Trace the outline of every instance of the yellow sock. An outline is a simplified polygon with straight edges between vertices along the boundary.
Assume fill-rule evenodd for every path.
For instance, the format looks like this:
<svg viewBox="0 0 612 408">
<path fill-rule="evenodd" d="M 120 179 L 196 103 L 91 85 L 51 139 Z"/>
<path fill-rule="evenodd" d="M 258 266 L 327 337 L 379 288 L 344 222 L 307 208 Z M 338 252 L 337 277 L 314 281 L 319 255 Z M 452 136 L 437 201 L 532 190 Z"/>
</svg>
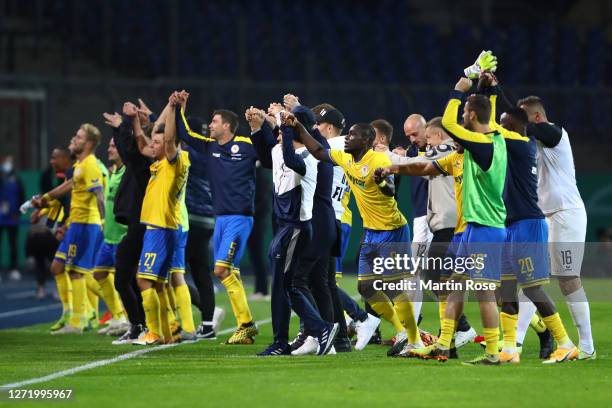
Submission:
<svg viewBox="0 0 612 408">
<path fill-rule="evenodd" d="M 420 339 L 420 335 L 418 329 L 412 303 L 406 294 L 402 294 L 393 299 L 394 307 L 402 325 L 406 330 L 408 338 L 408 342 L 412 344 L 418 343 Z"/>
<path fill-rule="evenodd" d="M 85 316 L 86 310 L 86 302 L 88 302 L 86 295 L 87 290 L 85 281 L 82 277 L 81 279 L 71 279 L 73 296 L 73 310 L 71 318 L 69 324 L 75 327 L 82 327 L 82 321 Z"/>
<path fill-rule="evenodd" d="M 483 331 L 486 343 L 486 350 L 485 350 L 487 354 L 495 355 L 499 354 L 498 346 L 499 334 L 499 326 L 494 328 L 484 328 Z"/>
<path fill-rule="evenodd" d="M 160 304 L 160 328 L 164 338 L 166 342 L 170 342 L 172 338 L 172 331 L 170 326 L 171 320 L 172 322 L 170 313 L 171 309 L 169 303 L 168 293 L 168 289 L 165 284 L 162 291 L 157 292 Z M 173 312 L 171 316 L 174 316 Z"/>
<path fill-rule="evenodd" d="M 241 279 L 241 274 L 239 269 L 237 268 L 232 268 L 231 271 L 231 273 L 235 275 L 240 281 Z"/>
<path fill-rule="evenodd" d="M 123 307 L 120 300 L 117 292 L 115 289 L 113 279 L 113 273 L 109 273 L 106 277 L 98 281 L 99 284 L 102 290 L 103 299 L 108 309 L 112 315 L 113 319 L 119 319 L 123 312 Z"/>
<path fill-rule="evenodd" d="M 143 306 L 145 313 L 146 323 L 149 331 L 159 336 L 163 335 L 162 334 L 161 329 L 161 323 L 160 300 L 158 294 L 154 288 L 150 288 L 141 292 L 143 300 Z"/>
<path fill-rule="evenodd" d="M 559 313 L 556 313 L 550 316 L 542 318 L 543 322 L 550 331 L 555 339 L 557 343 L 558 347 L 567 348 L 572 347 L 573 343 L 568 336 L 565 328 L 559 315 Z"/>
<path fill-rule="evenodd" d="M 57 287 L 58 295 L 62 304 L 64 314 L 65 313 L 70 313 L 72 310 L 73 299 L 72 286 L 69 276 L 66 272 L 64 272 L 54 276 L 56 283 Z"/>
<path fill-rule="evenodd" d="M 174 287 L 177 303 L 177 308 L 178 314 L 180 318 L 182 327 L 185 331 L 191 333 L 195 332 L 195 327 L 192 310 L 191 303 L 191 298 L 188 286 L 185 284 L 175 287 Z"/>
<path fill-rule="evenodd" d="M 502 330 L 503 340 L 504 349 L 509 352 L 515 350 L 517 346 L 516 343 L 516 335 L 518 320 L 518 314 L 511 315 L 503 312 L 500 312 L 500 322 Z"/>
<path fill-rule="evenodd" d="M 437 343 L 442 346 L 446 348 L 451 348 L 451 344 L 453 340 L 453 335 L 455 331 L 456 321 L 452 319 L 443 318 L 441 322 L 441 333 Z"/>
<path fill-rule="evenodd" d="M 88 317 L 91 313 L 91 309 L 95 312 L 96 317 L 100 316 L 99 315 L 99 298 L 103 296 L 103 292 L 99 284 L 95 279 L 92 274 L 84 274 L 84 278 L 86 283 L 87 289 L 87 296 L 89 304 L 89 310 Z"/>
<path fill-rule="evenodd" d="M 248 305 L 245 291 L 242 282 L 238 279 L 234 273 L 230 273 L 229 276 L 221 281 L 228 293 L 238 324 L 240 325 L 252 322 L 252 316 Z"/>
<path fill-rule="evenodd" d="M 530 325 L 537 333 L 542 333 L 546 330 L 546 326 L 543 321 L 538 315 L 539 314 L 534 314 L 531 320 Z"/>
<path fill-rule="evenodd" d="M 401 322 L 394 307 L 388 297 L 386 301 L 368 300 L 368 302 L 374 311 L 380 316 L 392 324 L 396 332 L 404 331 L 404 327 Z M 379 295 L 376 296 L 378 299 Z"/>
<path fill-rule="evenodd" d="M 438 303 L 439 318 L 440 324 L 440 329 L 442 330 L 443 325 L 443 321 L 445 318 L 446 309 L 447 303 L 445 300 L 442 300 L 441 297 Z"/>
<path fill-rule="evenodd" d="M 169 306 L 172 310 L 174 312 L 177 310 L 176 293 L 173 286 L 167 285 L 166 284 L 166 288 L 169 301 Z"/>
</svg>

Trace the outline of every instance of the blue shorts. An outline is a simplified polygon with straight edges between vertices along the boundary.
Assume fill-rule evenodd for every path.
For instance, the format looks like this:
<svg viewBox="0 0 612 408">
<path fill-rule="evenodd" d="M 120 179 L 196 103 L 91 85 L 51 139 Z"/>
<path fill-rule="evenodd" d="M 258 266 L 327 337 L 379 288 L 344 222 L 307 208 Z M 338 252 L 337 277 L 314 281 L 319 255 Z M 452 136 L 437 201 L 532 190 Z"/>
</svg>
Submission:
<svg viewBox="0 0 612 408">
<path fill-rule="evenodd" d="M 139 263 L 138 273 L 137 277 L 162 282 L 167 282 L 170 267 L 175 248 L 177 232 L 177 230 L 147 227 L 144 236 L 143 245 Z"/>
<path fill-rule="evenodd" d="M 57 253 L 56 258 L 61 257 L 60 248 L 65 256 L 66 272 L 72 271 L 80 273 L 91 273 L 95 266 L 96 255 L 103 241 L 103 233 L 100 225 L 96 224 L 92 224 L 72 223 L 69 227 Z"/>
<path fill-rule="evenodd" d="M 170 267 L 170 273 L 185 273 L 185 250 L 187 243 L 188 235 L 188 231 L 184 231 L 180 225 L 176 235 L 175 250 L 172 259 Z"/>
<path fill-rule="evenodd" d="M 68 249 L 68 245 L 67 234 L 65 234 L 63 239 L 62 240 L 59 244 L 55 254 L 54 256 L 54 260 L 55 262 L 66 263 L 66 258 Z"/>
<path fill-rule="evenodd" d="M 455 259 L 459 249 L 459 246 L 463 235 L 463 231 L 459 233 L 455 233 L 452 238 L 444 258 Z M 443 267 L 441 270 L 440 280 L 448 280 L 453 273 L 455 269 Z"/>
<path fill-rule="evenodd" d="M 253 225 L 253 217 L 242 215 L 222 215 L 216 217 L 216 221 L 213 236 L 213 247 L 215 266 L 221 266 L 239 270 L 240 262 L 246 248 L 247 244 Z"/>
<path fill-rule="evenodd" d="M 506 229 L 479 225 L 478 224 L 468 223 L 459 243 L 459 246 L 455 260 L 455 272 L 470 278 L 473 282 L 494 283 L 499 285 L 501 280 L 501 269 L 502 251 L 506 237 Z"/>
<path fill-rule="evenodd" d="M 395 258 L 398 256 L 402 258 L 411 258 L 411 234 L 407 224 L 397 229 L 388 231 L 381 231 L 364 229 L 364 236 L 359 255 L 358 280 L 362 280 L 377 279 L 381 277 L 385 279 L 400 279 L 412 275 L 410 268 L 385 268 L 383 265 L 384 260 L 388 258 Z"/>
<path fill-rule="evenodd" d="M 543 284 L 548 282 L 550 274 L 548 252 L 548 227 L 545 219 L 525 219 L 513 223 L 507 227 L 506 239 L 502 267 L 502 280 L 517 280 L 520 287 L 529 287 Z"/>
<path fill-rule="evenodd" d="M 115 258 L 117 246 L 119 244 L 114 244 L 103 242 L 97 254 L 95 263 L 94 272 L 106 272 L 115 273 Z"/>
<path fill-rule="evenodd" d="M 351 225 L 342 222 L 341 227 L 341 256 L 336 258 L 336 277 L 338 278 L 342 276 L 343 268 L 342 266 L 343 260 L 347 250 L 350 238 L 351 229 Z"/>
</svg>

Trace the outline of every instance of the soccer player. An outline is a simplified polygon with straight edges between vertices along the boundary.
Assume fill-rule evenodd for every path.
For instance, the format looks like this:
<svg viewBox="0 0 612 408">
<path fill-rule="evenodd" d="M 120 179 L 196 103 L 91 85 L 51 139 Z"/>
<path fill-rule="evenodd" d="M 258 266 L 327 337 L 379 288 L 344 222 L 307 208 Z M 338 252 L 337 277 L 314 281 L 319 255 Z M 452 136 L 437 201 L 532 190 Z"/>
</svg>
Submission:
<svg viewBox="0 0 612 408">
<path fill-rule="evenodd" d="M 527 128 L 527 134 L 532 135 L 537 141 L 538 204 L 546 217 L 549 229 L 550 254 L 552 275 L 559 277 L 559 284 L 579 334 L 579 360 L 596 359 L 596 354 L 592 337 L 589 306 L 580 276 L 583 257 L 587 222 L 586 210 L 576 184 L 574 161 L 568 134 L 563 128 L 548 121 L 542 100 L 536 96 L 530 96 L 517 101 L 517 106 L 526 111 L 530 123 Z M 521 303 L 521 312 L 527 321 L 535 311 L 535 307 L 528 303 Z M 524 337 L 524 329 L 520 336 Z"/>
<path fill-rule="evenodd" d="M 147 326 L 147 331 L 131 344 L 140 345 L 149 345 L 173 341 L 167 325 L 168 314 L 167 310 L 169 302 L 165 285 L 168 281 L 168 275 L 175 249 L 180 221 L 180 198 L 184 191 L 190 165 L 188 154 L 177 149 L 177 143 L 174 112 L 178 103 L 178 93 L 174 92 L 169 99 L 169 110 L 164 126 L 159 125 L 154 129 L 149 147 L 151 155 L 156 161 L 150 166 L 151 174 L 142 205 L 141 221 L 146 227 L 137 278 L 137 282 L 142 296 Z M 124 106 L 124 114 L 134 119 L 138 114 L 136 106 L 127 102 Z"/>
<path fill-rule="evenodd" d="M 496 285 L 500 284 L 501 246 L 506 237 L 505 227 L 506 211 L 502 196 L 505 185 L 507 162 L 507 153 L 504 139 L 499 132 L 490 130 L 489 124 L 491 109 L 490 101 L 484 95 L 470 95 L 464 107 L 462 126 L 457 123 L 458 110 L 464 95 L 472 87 L 472 81 L 462 77 L 457 83 L 445 110 L 442 120 L 442 126 L 457 143 L 464 147 L 462 199 L 463 216 L 468 223 L 461 239 L 458 256 L 464 257 L 481 258 L 480 267 L 468 269 L 470 279 L 476 282 L 492 283 Z M 494 289 L 484 289 L 476 291 L 476 297 L 479 302 L 486 346 L 485 354 L 467 363 L 472 364 L 499 365 L 498 337 L 499 333 L 499 319 Z M 410 351 L 411 355 L 427 359 L 447 360 L 457 319 L 462 308 L 464 289 L 454 290 L 449 296 L 440 337 L 434 345 Z"/>
<path fill-rule="evenodd" d="M 352 352 L 351 342 L 348 336 L 344 313 L 337 286 L 335 272 L 335 257 L 340 255 L 341 236 L 339 224 L 336 220 L 332 196 L 334 187 L 334 166 L 327 162 L 318 162 L 317 179 L 313 205 L 312 230 L 313 235 L 310 245 L 305 253 L 304 263 L 310 263 L 310 273 L 311 291 L 322 318 L 328 322 L 334 322 L 338 324 L 338 332 L 334 341 L 334 352 Z M 300 104 L 298 97 L 291 94 L 286 94 L 283 99 L 285 108 L 293 113 L 300 122 L 305 124 L 315 138 L 323 145 L 329 147 L 327 139 L 318 129 L 317 120 L 314 111 L 305 106 Z M 291 343 L 293 349 L 297 347 L 301 340 L 305 340 L 305 336 L 302 332 L 298 339 Z"/>
<path fill-rule="evenodd" d="M 462 233 L 466 225 L 458 223 L 458 213 L 461 214 L 461 197 L 455 198 L 461 191 L 461 174 L 453 178 L 429 176 L 428 187 L 427 212 L 427 221 L 429 229 L 433 232 L 432 244 L 427 257 L 434 261 L 434 268 L 428 269 L 426 279 L 438 282 L 443 276 L 443 271 L 436 266 L 435 258 L 443 259 L 447 253 L 450 243 L 453 239 L 454 235 Z M 376 150 L 386 152 L 392 163 L 400 167 L 391 167 L 391 174 L 396 174 L 416 176 L 420 175 L 419 170 L 425 168 L 435 174 L 452 175 L 453 170 L 446 172 L 435 171 L 435 166 L 417 166 L 413 167 L 401 165 L 409 163 L 428 162 L 439 162 L 455 151 L 454 143 L 442 126 L 442 117 L 437 117 L 428 122 L 425 131 L 427 140 L 428 150 L 424 156 L 417 158 L 411 158 L 403 157 L 377 145 Z M 454 347 L 459 348 L 476 338 L 476 332 L 469 324 L 463 312 L 457 321 L 457 328 L 454 340 Z M 439 306 L 440 326 L 441 328 L 446 304 L 447 291 L 436 293 L 439 297 Z M 407 353 L 399 353 L 403 356 Z"/>
<path fill-rule="evenodd" d="M 193 148 L 207 156 L 207 167 L 216 219 L 213 237 L 214 256 L 215 260 L 214 273 L 227 290 L 238 327 L 226 343 L 231 344 L 252 344 L 258 331 L 247 302 L 245 290 L 239 275 L 240 261 L 247 245 L 247 241 L 252 228 L 254 207 L 256 153 L 250 138 L 235 135 L 238 128 L 238 116 L 233 112 L 221 109 L 214 111 L 209 128 L 211 137 L 204 136 L 189 127 L 185 114 L 186 99 L 180 109 L 176 109 L 176 124 L 179 138 Z"/>
<path fill-rule="evenodd" d="M 421 177 L 410 177 L 413 214 L 413 225 L 412 252 L 417 259 L 421 258 L 425 256 L 430 243 L 433 237 L 432 233 L 427 223 L 427 211 L 428 181 Z M 394 149 L 395 153 L 408 157 L 419 157 L 425 154 L 427 145 L 426 132 L 426 120 L 421 114 L 411 114 L 406 119 L 403 126 L 404 133 L 411 143 L 408 151 L 401 148 Z M 414 302 L 415 310 L 415 314 L 419 319 L 422 302 L 419 300 Z"/>
<path fill-rule="evenodd" d="M 310 153 L 322 161 L 328 161 L 343 168 L 363 219 L 365 232 L 364 241 L 360 251 L 359 272 L 359 292 L 379 315 L 392 323 L 397 333 L 396 337 L 399 342 L 407 337 L 409 343 L 413 348 L 422 346 L 412 304 L 405 290 L 386 291 L 382 284 L 388 282 L 400 282 L 405 274 L 391 270 L 383 271 L 383 277 L 374 273 L 373 260 L 378 257 L 389 257 L 392 252 L 409 255 L 410 232 L 405 219 L 397 207 L 397 203 L 393 197 L 394 187 L 392 179 L 383 179 L 373 173 L 376 168 L 390 166 L 390 162 L 384 154 L 373 151 L 372 146 L 375 136 L 375 132 L 371 125 L 363 123 L 356 124 L 351 127 L 346 138 L 344 150 L 326 149 L 311 136 L 298 121 L 296 125 L 302 141 Z"/>
<path fill-rule="evenodd" d="M 562 362 L 577 358 L 579 352 L 567 335 L 554 303 L 543 289 L 542 285 L 548 282 L 549 273 L 548 256 L 546 247 L 548 231 L 543 214 L 538 205 L 535 139 L 525 136 L 528 120 L 526 112 L 514 106 L 501 115 L 501 127 L 496 121 L 497 79 L 491 74 L 483 72 L 481 84 L 488 84 L 482 91 L 486 94 L 490 94 L 491 110 L 491 128 L 501 133 L 506 142 L 508 157 L 508 168 L 506 188 L 504 192 L 504 200 L 507 211 L 506 228 L 507 234 L 503 260 L 501 293 L 502 301 L 502 311 L 500 317 L 504 341 L 504 346 L 500 354 L 500 363 L 518 363 L 520 359 L 516 342 L 516 330 L 518 318 L 517 285 L 521 287 L 525 296 L 534 302 L 544 322 L 557 341 L 558 348 L 544 363 Z"/>
<path fill-rule="evenodd" d="M 69 210 L 69 194 L 58 200 L 52 200 L 48 203 L 48 207 L 35 209 L 30 218 L 33 226 L 26 242 L 26 253 L 35 259 L 38 273 L 37 280 L 38 285 L 37 298 L 42 299 L 44 295 L 44 282 L 46 278 L 46 258 L 51 262 L 51 270 L 57 282 L 57 273 L 65 274 L 63 261 L 54 263 L 54 256 L 60 242 L 64 236 Z M 67 173 L 72 169 L 73 164 L 70 152 L 66 147 L 57 147 L 52 150 L 49 162 L 51 167 L 50 169 L 56 178 L 65 182 Z M 58 286 L 58 291 L 65 315 L 70 314 L 71 304 L 65 305 L 66 293 L 60 293 Z M 44 226 L 39 229 L 34 227 L 44 216 L 46 220 Z M 37 197 L 28 201 L 32 207 Z"/>
<path fill-rule="evenodd" d="M 335 262 L 335 273 L 336 279 L 342 277 L 342 262 L 348 246 L 352 222 L 352 212 L 349 208 L 350 188 L 342 167 L 334 166 L 333 174 L 332 203 L 335 212 L 336 222 L 340 224 L 339 228 L 341 232 L 341 251 Z M 357 302 L 353 299 L 341 288 L 337 287 L 338 296 L 342 306 L 354 323 L 357 336 L 355 350 L 362 350 L 369 342 L 380 324 L 380 319 L 360 308 Z M 345 143 L 345 136 L 341 136 L 341 132 L 345 125 L 345 119 L 343 114 L 332 106 L 319 108 L 313 107 L 317 121 L 316 128 L 327 141 L 330 149 L 343 150 Z"/>
<path fill-rule="evenodd" d="M 112 342 L 116 345 L 129 344 L 138 339 L 145 329 L 145 319 L 140 292 L 136 284 L 136 275 L 145 232 L 146 226 L 140 223 L 140 217 L 144 195 L 150 178 L 150 170 L 151 160 L 141 154 L 138 144 L 140 134 L 134 134 L 133 118 L 123 117 L 117 113 L 112 114 L 104 113 L 105 123 L 113 128 L 113 138 L 118 152 L 125 167 L 125 171 L 122 177 L 115 196 L 114 209 L 115 219 L 119 223 L 127 226 L 127 232 L 117 246 L 115 264 L 115 286 L 120 296 L 130 323 L 130 328 L 124 335 Z"/>
<path fill-rule="evenodd" d="M 114 141 L 111 137 L 108 149 L 108 158 L 113 164 L 111 168 L 109 179 L 105 189 L 105 207 L 106 211 L 103 232 L 104 240 L 96 256 L 94 271 L 94 277 L 100 286 L 104 301 L 112 317 L 107 326 L 100 329 L 97 333 L 112 335 L 122 335 L 130 328 L 127 321 L 119 295 L 115 288 L 115 258 L 117 245 L 126 233 L 127 227 L 115 222 L 114 202 L 118 187 L 125 172 L 125 167 L 118 153 Z"/>
<path fill-rule="evenodd" d="M 288 354 L 296 355 L 313 354 L 323 355 L 330 353 L 339 325 L 324 320 L 318 310 L 310 289 L 310 278 L 312 263 L 307 254 L 312 237 L 312 224 L 313 200 L 316 188 L 318 168 L 318 161 L 305 150 L 304 146 L 294 141 L 294 129 L 290 125 L 297 119 L 287 112 L 282 125 L 277 121 L 275 130 L 278 134 L 279 143 L 274 143 L 273 130 L 266 121 L 263 111 L 251 108 L 245 112 L 253 133 L 253 139 L 262 165 L 273 169 L 275 219 L 277 224 L 276 232 L 270 247 L 273 280 L 271 301 L 274 341 L 259 356 L 270 356 Z M 302 346 L 292 351 L 288 343 L 290 309 L 294 310 L 304 324 L 303 332 L 307 336 Z"/>
<path fill-rule="evenodd" d="M 215 297 L 213 281 L 209 267 L 209 243 L 213 235 L 215 222 L 209 178 L 207 172 L 207 157 L 184 143 L 181 148 L 189 153 L 191 164 L 189 177 L 187 183 L 185 200 L 188 212 L 189 231 L 185 251 L 186 260 L 190 267 L 190 271 L 198 293 L 196 302 L 201 314 L 201 323 L 196 332 L 199 338 L 210 340 L 216 340 L 215 325 L 223 318 L 225 313 L 222 308 L 215 307 Z M 201 119 L 189 116 L 188 121 L 190 128 L 201 130 L 205 125 Z"/>
<path fill-rule="evenodd" d="M 94 152 L 100 142 L 100 131 L 94 126 L 90 124 L 82 124 L 71 141 L 71 150 L 77 158 L 72 177 L 61 185 L 43 195 L 40 201 L 41 206 L 45 206 L 48 201 L 70 193 L 70 225 L 62 242 L 56 253 L 55 264 L 61 268 L 61 261 L 65 260 L 65 270 L 69 275 L 72 288 L 72 312 L 69 321 L 51 334 L 58 334 L 81 333 L 86 325 L 87 300 L 87 288 L 85 275 L 91 274 L 94 267 L 96 254 L 102 241 L 101 218 L 105 216 L 104 208 L 103 175 L 98 165 Z M 67 293 L 69 286 L 60 273 L 57 274 L 59 294 Z"/>
</svg>

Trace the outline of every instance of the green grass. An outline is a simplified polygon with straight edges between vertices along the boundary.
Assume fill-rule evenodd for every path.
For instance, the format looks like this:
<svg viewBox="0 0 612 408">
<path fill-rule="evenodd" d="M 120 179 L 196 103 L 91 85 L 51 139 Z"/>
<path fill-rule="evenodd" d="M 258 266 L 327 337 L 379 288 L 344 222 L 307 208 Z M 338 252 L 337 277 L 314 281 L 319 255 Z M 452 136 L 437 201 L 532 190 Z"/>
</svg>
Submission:
<svg viewBox="0 0 612 408">
<path fill-rule="evenodd" d="M 611 344 L 610 302 L 591 302 L 591 315 L 598 356 L 598 360 L 543 366 L 537 356 L 537 337 L 530 331 L 527 336 L 521 363 L 513 366 L 493 367 L 465 367 L 459 362 L 482 353 L 480 346 L 470 344 L 460 350 L 460 360 L 446 363 L 386 358 L 386 346 L 368 346 L 364 351 L 323 357 L 255 357 L 255 353 L 262 350 L 271 340 L 271 324 L 263 324 L 256 344 L 251 346 L 228 346 L 220 344 L 227 336 L 214 342 L 199 342 L 156 351 L 137 357 L 44 383 L 23 387 L 30 389 L 73 389 L 73 399 L 68 404 L 83 406 L 168 407 L 204 406 L 236 407 L 273 406 L 278 407 L 319 406 L 323 403 L 332 406 L 425 406 L 444 405 L 452 407 L 471 406 L 607 406 L 612 399 L 612 361 L 608 356 Z M 47 334 L 48 325 L 39 325 L 26 328 L 0 331 L 0 385 L 47 375 L 61 370 L 137 350 L 135 346 L 111 346 L 109 338 L 91 333 L 82 336 L 56 337 Z M 437 304 L 426 303 L 423 309 L 424 317 L 423 328 L 437 332 Z M 256 320 L 270 317 L 269 302 L 256 302 L 251 305 Z M 612 281 L 587 281 L 586 290 L 611 293 Z M 558 305 L 571 337 L 577 341 L 577 335 L 564 304 Z M 480 328 L 476 303 L 466 304 L 466 314 L 475 327 Z M 355 293 L 355 280 L 344 278 L 342 284 L 350 293 Z M 218 302 L 231 314 L 226 296 L 218 295 Z M 391 328 L 385 324 L 382 332 L 388 339 L 392 334 Z M 40 406 L 40 402 L 21 402 L 19 406 Z M 7 404 L 6 392 L 1 392 L 0 404 Z M 229 315 L 223 327 L 228 328 L 234 323 Z M 293 319 L 293 330 L 298 322 Z"/>
</svg>

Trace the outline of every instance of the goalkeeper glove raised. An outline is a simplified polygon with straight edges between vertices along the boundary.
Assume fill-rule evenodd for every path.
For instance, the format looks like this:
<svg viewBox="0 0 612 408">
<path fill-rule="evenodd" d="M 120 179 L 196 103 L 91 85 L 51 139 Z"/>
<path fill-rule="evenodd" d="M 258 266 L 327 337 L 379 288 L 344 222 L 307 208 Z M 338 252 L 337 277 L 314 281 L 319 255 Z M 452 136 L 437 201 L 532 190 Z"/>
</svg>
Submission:
<svg viewBox="0 0 612 408">
<path fill-rule="evenodd" d="M 482 71 L 486 71 L 495 72 L 497 67 L 497 57 L 494 56 L 490 50 L 488 51 L 482 51 L 479 55 L 477 59 L 474 64 L 464 69 L 464 73 L 467 78 L 475 79 L 479 76 Z"/>
</svg>

